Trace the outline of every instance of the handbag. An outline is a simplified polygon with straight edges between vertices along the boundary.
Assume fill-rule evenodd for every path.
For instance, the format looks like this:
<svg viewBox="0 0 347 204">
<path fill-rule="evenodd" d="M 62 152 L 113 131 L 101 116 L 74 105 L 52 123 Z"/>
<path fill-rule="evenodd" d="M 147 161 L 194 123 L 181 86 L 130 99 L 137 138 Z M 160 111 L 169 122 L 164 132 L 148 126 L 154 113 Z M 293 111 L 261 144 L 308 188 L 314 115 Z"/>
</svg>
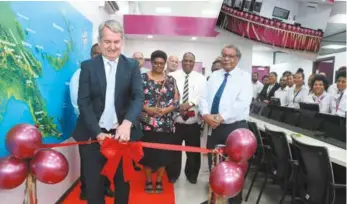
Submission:
<svg viewBox="0 0 347 204">
<path fill-rule="evenodd" d="M 140 121 L 144 123 L 153 127 L 156 127 L 157 125 L 155 117 L 151 116 L 147 113 L 144 111 L 142 111 L 140 115 Z M 166 81 L 166 76 L 164 80 L 164 81 L 161 87 L 160 92 L 156 99 L 156 105 L 153 107 L 157 108 L 161 99 L 162 95 L 162 89 L 164 88 Z"/>
</svg>

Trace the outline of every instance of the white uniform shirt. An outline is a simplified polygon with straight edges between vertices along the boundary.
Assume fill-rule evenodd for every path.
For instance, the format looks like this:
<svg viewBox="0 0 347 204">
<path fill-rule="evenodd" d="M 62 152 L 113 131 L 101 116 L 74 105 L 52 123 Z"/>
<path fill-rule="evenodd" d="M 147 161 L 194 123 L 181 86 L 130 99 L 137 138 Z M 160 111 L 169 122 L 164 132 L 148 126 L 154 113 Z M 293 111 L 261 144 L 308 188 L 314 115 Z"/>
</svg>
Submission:
<svg viewBox="0 0 347 204">
<path fill-rule="evenodd" d="M 279 89 L 275 91 L 274 96 L 274 98 L 279 98 L 281 103 L 281 106 L 286 106 L 288 105 L 287 101 L 287 97 L 289 88 L 286 86 L 284 89 L 280 88 Z"/>
<path fill-rule="evenodd" d="M 336 94 L 332 95 L 331 108 L 330 107 L 332 115 L 337 115 L 342 117 L 346 117 L 347 105 L 347 97 L 346 90 L 344 90 L 341 96 L 341 92 L 336 92 L 334 93 Z"/>
<path fill-rule="evenodd" d="M 299 109 L 300 108 L 299 104 L 300 102 L 304 102 L 304 99 L 308 96 L 309 92 L 309 91 L 306 86 L 303 85 L 301 89 L 296 92 L 295 93 L 295 88 L 290 88 L 288 91 L 286 102 L 288 105 L 288 107 L 295 108 Z"/>
<path fill-rule="evenodd" d="M 317 96 L 313 94 L 309 94 L 304 100 L 305 103 L 312 103 L 317 104 L 319 105 L 320 113 L 331 113 L 331 109 L 330 111 L 331 106 L 332 98 L 330 94 L 326 92 L 322 92 L 324 93 L 320 96 Z"/>
<path fill-rule="evenodd" d="M 258 81 L 255 83 L 252 82 L 253 90 L 253 98 L 256 99 L 262 90 L 264 85 L 260 82 Z"/>
</svg>

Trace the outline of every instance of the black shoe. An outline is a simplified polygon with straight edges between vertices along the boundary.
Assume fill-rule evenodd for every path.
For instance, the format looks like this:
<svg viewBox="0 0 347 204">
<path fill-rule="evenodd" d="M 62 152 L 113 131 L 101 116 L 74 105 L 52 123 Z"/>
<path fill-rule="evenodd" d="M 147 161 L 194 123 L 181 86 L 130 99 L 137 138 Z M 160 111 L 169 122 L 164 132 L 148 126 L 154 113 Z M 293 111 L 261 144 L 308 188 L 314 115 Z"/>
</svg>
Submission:
<svg viewBox="0 0 347 204">
<path fill-rule="evenodd" d="M 105 187 L 105 192 L 104 192 L 107 197 L 114 197 L 114 192 L 110 189 L 112 188 L 108 187 L 106 189 Z"/>
<path fill-rule="evenodd" d="M 80 199 L 81 200 L 87 200 L 86 195 L 82 190 L 79 197 Z"/>
<path fill-rule="evenodd" d="M 187 180 L 192 184 L 196 184 L 197 183 L 197 179 L 194 179 L 187 177 Z"/>
<path fill-rule="evenodd" d="M 170 184 L 171 182 L 172 184 L 176 183 L 177 179 L 170 179 L 168 180 Z"/>
<path fill-rule="evenodd" d="M 134 170 L 137 171 L 141 171 L 142 169 L 140 167 L 136 166 L 134 166 Z"/>
</svg>

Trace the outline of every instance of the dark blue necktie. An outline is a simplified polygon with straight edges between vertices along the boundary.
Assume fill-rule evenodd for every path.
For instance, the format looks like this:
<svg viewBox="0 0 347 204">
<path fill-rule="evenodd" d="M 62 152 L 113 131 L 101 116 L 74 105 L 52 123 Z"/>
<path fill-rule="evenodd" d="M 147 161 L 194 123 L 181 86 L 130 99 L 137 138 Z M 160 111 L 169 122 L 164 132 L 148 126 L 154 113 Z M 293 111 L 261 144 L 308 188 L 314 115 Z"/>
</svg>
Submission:
<svg viewBox="0 0 347 204">
<path fill-rule="evenodd" d="M 222 95 L 225 88 L 226 84 L 229 74 L 230 73 L 225 73 L 224 76 L 225 76 L 223 81 L 215 95 L 212 103 L 211 114 L 218 114 L 219 112 L 219 106 Z"/>
</svg>

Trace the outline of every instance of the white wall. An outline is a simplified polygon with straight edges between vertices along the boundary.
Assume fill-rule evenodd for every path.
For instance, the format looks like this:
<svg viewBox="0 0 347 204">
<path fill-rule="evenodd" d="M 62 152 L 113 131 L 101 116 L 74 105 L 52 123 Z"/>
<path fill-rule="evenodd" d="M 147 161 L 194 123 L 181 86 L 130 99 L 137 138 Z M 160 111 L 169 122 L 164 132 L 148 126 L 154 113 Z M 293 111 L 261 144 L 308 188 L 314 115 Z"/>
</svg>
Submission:
<svg viewBox="0 0 347 204">
<path fill-rule="evenodd" d="M 207 42 L 198 42 L 190 41 L 192 42 L 182 41 L 171 41 L 167 40 L 163 41 L 158 41 L 150 39 L 142 40 L 126 40 L 124 54 L 131 57 L 134 52 L 142 52 L 146 58 L 150 58 L 152 52 L 159 49 L 165 51 L 169 55 L 177 55 L 181 59 L 185 52 L 190 52 L 194 53 L 196 57 L 196 61 L 202 62 L 204 67 L 206 68 L 206 75 L 209 75 L 211 70 L 211 66 L 213 62 L 221 53 L 221 49 L 227 44 L 233 43 L 239 47 L 242 53 L 242 58 L 239 64 L 240 67 L 251 73 L 252 59 L 252 44 L 243 38 L 227 32 L 224 32 L 214 40 Z"/>
<path fill-rule="evenodd" d="M 273 64 L 273 52 L 265 51 L 254 51 L 252 57 L 252 65 L 255 66 L 269 66 Z"/>
<path fill-rule="evenodd" d="M 275 62 L 274 64 L 273 61 L 273 52 L 254 51 L 253 56 L 252 65 L 256 66 L 260 65 L 261 66 L 270 66 L 270 72 L 276 72 L 278 75 L 278 81 L 280 76 L 286 71 L 290 71 L 290 72 L 294 73 L 299 69 L 297 68 L 301 68 L 305 71 L 304 72 L 307 77 L 306 77 L 305 81 L 307 81 L 307 78 L 312 72 L 313 61 L 303 58 L 299 57 L 295 55 L 284 53 L 276 53 Z"/>
<path fill-rule="evenodd" d="M 327 25 L 328 20 L 331 12 L 332 6 L 333 5 L 327 4 L 318 4 L 318 6 L 315 10 L 315 8 L 309 8 L 307 7 L 307 3 L 303 2 L 299 4 L 299 12 L 297 17 L 296 18 L 296 22 L 301 24 L 302 27 L 305 27 L 313 29 L 320 29 L 324 31 Z"/>
<path fill-rule="evenodd" d="M 261 8 L 260 15 L 271 19 L 273 17 L 272 15 L 274 7 L 277 7 L 285 9 L 290 11 L 289 14 L 288 20 L 280 19 L 284 21 L 282 22 L 293 23 L 293 16 L 296 16 L 298 13 L 299 8 L 299 4 L 297 1 L 291 0 L 263 0 L 262 6 Z"/>
<path fill-rule="evenodd" d="M 320 59 L 334 56 L 335 58 L 334 70 L 334 74 L 333 78 L 335 78 L 335 71 L 337 71 L 340 67 L 345 66 L 347 66 L 347 52 L 343 52 L 339 53 L 332 54 L 328 55 L 320 56 L 316 59 Z"/>
</svg>

